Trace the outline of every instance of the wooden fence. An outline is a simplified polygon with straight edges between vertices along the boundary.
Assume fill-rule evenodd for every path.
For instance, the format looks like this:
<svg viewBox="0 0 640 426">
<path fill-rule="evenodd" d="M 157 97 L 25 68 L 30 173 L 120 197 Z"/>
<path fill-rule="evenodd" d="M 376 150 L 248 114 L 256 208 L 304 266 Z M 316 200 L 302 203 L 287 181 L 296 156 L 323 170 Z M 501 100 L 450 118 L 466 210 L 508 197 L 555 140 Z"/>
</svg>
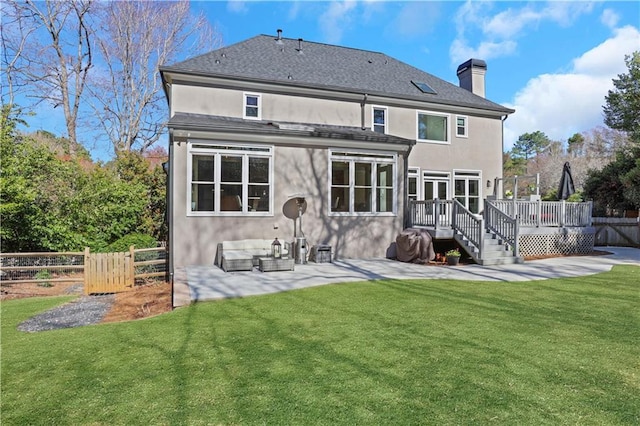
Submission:
<svg viewBox="0 0 640 426">
<path fill-rule="evenodd" d="M 107 293 L 119 292 L 133 289 L 136 284 L 150 278 L 166 277 L 166 247 L 139 249 L 131 247 L 128 252 L 120 253 L 91 253 L 88 248 L 83 252 L 4 253 L 0 253 L 0 284 L 3 288 L 32 283 L 49 286 L 65 282 L 73 282 L 84 284 L 84 294 Z"/>
<path fill-rule="evenodd" d="M 640 222 L 638 218 L 618 218 L 592 217 L 593 225 L 596 229 L 595 240 L 595 245 L 600 246 L 621 246 L 640 247 Z"/>
</svg>

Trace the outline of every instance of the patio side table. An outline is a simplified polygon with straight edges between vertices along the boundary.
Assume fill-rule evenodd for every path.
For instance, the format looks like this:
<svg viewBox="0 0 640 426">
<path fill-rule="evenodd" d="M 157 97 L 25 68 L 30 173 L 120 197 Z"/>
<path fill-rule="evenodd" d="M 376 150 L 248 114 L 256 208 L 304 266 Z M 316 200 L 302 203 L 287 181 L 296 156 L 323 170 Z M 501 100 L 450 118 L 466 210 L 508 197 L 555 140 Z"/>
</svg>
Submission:
<svg viewBox="0 0 640 426">
<path fill-rule="evenodd" d="M 259 257 L 259 270 L 262 272 L 283 271 L 294 270 L 294 258 L 283 258 L 263 257 Z"/>
</svg>

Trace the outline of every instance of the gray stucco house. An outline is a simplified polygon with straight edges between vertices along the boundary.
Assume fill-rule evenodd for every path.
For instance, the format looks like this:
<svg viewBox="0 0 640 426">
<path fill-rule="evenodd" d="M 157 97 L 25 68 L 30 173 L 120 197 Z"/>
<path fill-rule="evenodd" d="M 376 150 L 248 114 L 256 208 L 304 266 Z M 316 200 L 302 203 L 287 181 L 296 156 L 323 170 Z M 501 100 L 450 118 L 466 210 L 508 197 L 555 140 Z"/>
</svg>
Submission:
<svg viewBox="0 0 640 426">
<path fill-rule="evenodd" d="M 305 194 L 308 206 L 304 215 L 304 229 L 309 245 L 330 244 L 336 258 L 363 258 L 382 257 L 408 221 L 410 200 L 456 199 L 474 213 L 482 212 L 485 195 L 493 192 L 492 183 L 502 175 L 503 121 L 515 111 L 485 99 L 485 62 L 472 59 L 458 67 L 459 87 L 381 53 L 285 38 L 278 35 L 263 35 L 160 69 L 170 110 L 169 135 L 170 176 L 169 181 L 170 269 L 192 265 L 213 265 L 219 242 L 251 238 L 290 240 L 293 236 L 293 222 L 284 215 L 283 206 L 293 194 Z"/>
</svg>

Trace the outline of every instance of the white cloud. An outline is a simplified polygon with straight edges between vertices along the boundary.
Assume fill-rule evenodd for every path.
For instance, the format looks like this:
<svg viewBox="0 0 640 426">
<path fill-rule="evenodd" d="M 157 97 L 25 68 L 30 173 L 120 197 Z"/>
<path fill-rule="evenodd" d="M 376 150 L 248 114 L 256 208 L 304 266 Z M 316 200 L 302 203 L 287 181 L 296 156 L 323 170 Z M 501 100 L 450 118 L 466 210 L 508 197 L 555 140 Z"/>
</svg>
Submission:
<svg viewBox="0 0 640 426">
<path fill-rule="evenodd" d="M 540 7 L 540 3 L 528 4 L 519 8 L 509 8 L 492 16 L 492 4 L 485 2 L 474 2 L 468 1 L 456 11 L 457 36 L 450 48 L 450 55 L 452 63 L 456 64 L 471 57 L 475 57 L 487 60 L 498 57 L 509 56 L 517 52 L 517 39 L 525 34 L 528 29 L 535 29 L 541 22 L 550 21 L 562 26 L 571 25 L 580 15 L 590 12 L 593 8 L 593 2 L 549 2 Z M 478 34 L 474 38 L 479 40 L 476 47 L 468 45 L 468 33 Z"/>
<path fill-rule="evenodd" d="M 236 0 L 231 0 L 227 2 L 227 10 L 231 12 L 238 13 L 245 13 L 248 11 L 248 7 L 244 1 Z"/>
<path fill-rule="evenodd" d="M 496 43 L 492 42 L 483 42 L 475 48 L 466 45 L 465 41 L 457 39 L 453 43 L 450 49 L 450 56 L 453 63 L 458 64 L 472 58 L 476 58 L 485 60 L 489 60 L 493 58 L 508 55 L 516 51 L 517 43 L 509 40 Z"/>
<path fill-rule="evenodd" d="M 356 1 L 351 0 L 331 2 L 328 8 L 319 18 L 320 31 L 323 33 L 324 39 L 327 43 L 338 44 L 341 40 L 344 31 L 351 21 L 351 14 L 355 9 L 357 5 Z"/>
<path fill-rule="evenodd" d="M 610 28 L 615 28 L 619 21 L 620 17 L 617 13 L 610 9 L 605 9 L 602 14 L 601 17 L 601 22 L 606 26 Z"/>
<path fill-rule="evenodd" d="M 434 2 L 409 2 L 403 6 L 395 17 L 386 28 L 385 32 L 396 36 L 409 37 L 419 37 L 433 32 L 441 21 L 441 4 Z"/>
<path fill-rule="evenodd" d="M 297 18 L 300 11 L 300 6 L 301 6 L 299 1 L 292 1 L 290 9 L 289 7 L 288 18 L 289 21 L 293 21 Z"/>
<path fill-rule="evenodd" d="M 524 133 L 540 130 L 552 139 L 564 142 L 575 133 L 589 130 L 603 123 L 602 108 L 605 96 L 612 87 L 612 80 L 619 74 L 628 72 L 623 57 L 636 49 L 640 42 L 640 30 L 630 26 L 615 30 L 613 36 L 574 60 L 571 71 L 561 74 L 544 74 L 529 80 L 525 87 L 516 94 L 512 103 L 504 105 L 517 110 L 505 123 L 505 150 L 509 150 L 518 136 Z"/>
</svg>

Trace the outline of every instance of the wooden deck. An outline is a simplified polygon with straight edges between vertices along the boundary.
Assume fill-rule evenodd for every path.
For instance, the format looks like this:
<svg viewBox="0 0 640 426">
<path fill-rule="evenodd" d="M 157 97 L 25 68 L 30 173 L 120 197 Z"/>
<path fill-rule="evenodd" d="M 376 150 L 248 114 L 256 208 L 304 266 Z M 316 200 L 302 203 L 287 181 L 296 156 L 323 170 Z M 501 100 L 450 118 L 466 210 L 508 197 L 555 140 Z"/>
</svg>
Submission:
<svg viewBox="0 0 640 426">
<path fill-rule="evenodd" d="M 592 251 L 595 239 L 595 230 L 591 223 L 592 202 L 572 203 L 564 201 L 496 200 L 485 200 L 485 210 L 480 214 L 473 214 L 458 202 L 454 200 L 431 200 L 427 201 L 410 201 L 410 227 L 426 229 L 434 240 L 456 240 L 478 263 L 482 263 L 496 241 L 515 257 L 557 254 L 587 253 Z"/>
</svg>

